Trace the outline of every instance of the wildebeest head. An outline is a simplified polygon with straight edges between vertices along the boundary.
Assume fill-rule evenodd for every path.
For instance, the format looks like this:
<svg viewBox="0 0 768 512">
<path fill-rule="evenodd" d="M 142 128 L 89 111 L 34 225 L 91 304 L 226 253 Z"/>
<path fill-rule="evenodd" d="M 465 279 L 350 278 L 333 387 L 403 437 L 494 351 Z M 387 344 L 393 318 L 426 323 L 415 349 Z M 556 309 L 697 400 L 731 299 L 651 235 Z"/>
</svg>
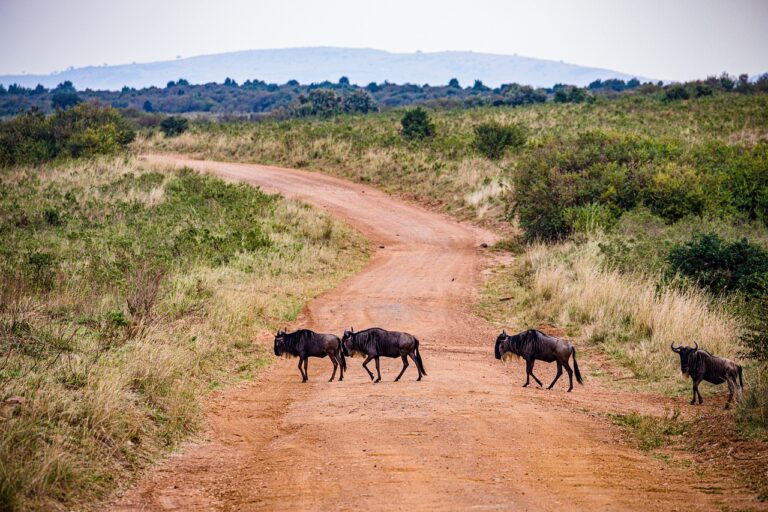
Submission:
<svg viewBox="0 0 768 512">
<path fill-rule="evenodd" d="M 679 346 L 675 347 L 674 342 L 671 345 L 671 350 L 679 354 L 680 357 L 681 371 L 683 375 L 687 376 L 689 372 L 689 359 L 690 355 L 698 350 L 698 345 L 696 341 L 694 341 L 695 347 L 683 346 Z"/>
<path fill-rule="evenodd" d="M 286 334 L 285 330 L 278 330 L 275 336 L 274 341 L 274 352 L 276 356 L 281 356 L 285 349 L 285 334 Z"/>
<path fill-rule="evenodd" d="M 497 337 L 495 345 L 495 357 L 500 360 L 504 358 L 507 353 L 512 353 L 512 347 L 510 346 L 509 337 L 504 329 L 501 334 Z"/>
<path fill-rule="evenodd" d="M 355 352 L 353 345 L 353 340 L 354 330 L 351 326 L 350 329 L 344 331 L 342 338 L 342 351 L 345 357 L 352 357 Z"/>
</svg>

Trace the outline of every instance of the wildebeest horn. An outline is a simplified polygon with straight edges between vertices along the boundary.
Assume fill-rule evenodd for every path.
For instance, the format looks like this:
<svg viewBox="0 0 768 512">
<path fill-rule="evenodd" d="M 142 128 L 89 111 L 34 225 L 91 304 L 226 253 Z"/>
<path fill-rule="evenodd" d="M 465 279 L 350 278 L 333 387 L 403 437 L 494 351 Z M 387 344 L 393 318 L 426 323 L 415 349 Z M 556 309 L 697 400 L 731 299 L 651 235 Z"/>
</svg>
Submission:
<svg viewBox="0 0 768 512">
<path fill-rule="evenodd" d="M 676 348 L 674 345 L 674 342 L 672 342 L 670 346 L 672 351 L 677 352 L 681 351 L 679 347 Z"/>
<path fill-rule="evenodd" d="M 696 350 L 698 350 L 698 345 L 696 341 L 694 340 L 695 347 L 693 348 Z"/>
<path fill-rule="evenodd" d="M 503 330 L 502 333 L 503 336 L 506 337 L 507 337 L 507 335 L 506 330 Z"/>
</svg>

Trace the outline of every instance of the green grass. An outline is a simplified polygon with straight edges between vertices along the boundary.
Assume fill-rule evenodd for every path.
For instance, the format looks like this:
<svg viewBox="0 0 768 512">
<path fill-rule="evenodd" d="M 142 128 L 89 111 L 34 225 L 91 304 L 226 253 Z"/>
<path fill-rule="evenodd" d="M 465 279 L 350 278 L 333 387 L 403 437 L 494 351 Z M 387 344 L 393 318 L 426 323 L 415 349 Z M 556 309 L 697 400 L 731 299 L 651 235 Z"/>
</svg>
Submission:
<svg viewBox="0 0 768 512">
<path fill-rule="evenodd" d="M 0 415 L 0 510 L 64 510 L 90 503 L 131 482 L 138 471 L 165 454 L 200 426 L 200 404 L 205 394 L 240 379 L 252 378 L 270 359 L 269 332 L 294 318 L 305 303 L 360 268 L 367 258 L 367 243 L 343 224 L 307 206 L 243 185 L 230 184 L 185 170 L 147 169 L 133 159 L 103 159 L 0 170 Z M 22 404 L 1 403 L 20 396 Z"/>
<path fill-rule="evenodd" d="M 628 95 L 615 100 L 601 99 L 591 104 L 540 104 L 517 108 L 505 107 L 429 111 L 436 128 L 436 136 L 419 141 L 407 141 L 399 134 L 402 111 L 398 110 L 363 116 L 343 116 L 327 120 L 306 119 L 257 123 L 195 123 L 188 132 L 171 139 L 145 133 L 135 146 L 138 151 L 170 151 L 206 158 L 274 164 L 318 170 L 374 185 L 387 191 L 426 202 L 456 216 L 498 223 L 507 219 L 508 194 L 513 177 L 528 155 L 553 142 L 571 140 L 575 134 L 596 130 L 660 141 L 679 148 L 682 155 L 702 153 L 711 144 L 748 148 L 768 140 L 768 95 L 719 94 L 685 102 L 665 103 L 654 96 Z M 507 150 L 499 160 L 488 160 L 475 149 L 475 127 L 488 122 L 496 122 L 506 125 L 517 124 L 527 127 L 528 140 L 524 148 Z"/>
<path fill-rule="evenodd" d="M 678 410 L 661 417 L 640 414 L 636 412 L 625 414 L 615 414 L 610 416 L 613 422 L 626 430 L 632 437 L 634 443 L 640 450 L 647 451 L 655 450 L 667 446 L 675 437 L 684 435 L 690 428 L 689 423 L 681 419 Z"/>
</svg>

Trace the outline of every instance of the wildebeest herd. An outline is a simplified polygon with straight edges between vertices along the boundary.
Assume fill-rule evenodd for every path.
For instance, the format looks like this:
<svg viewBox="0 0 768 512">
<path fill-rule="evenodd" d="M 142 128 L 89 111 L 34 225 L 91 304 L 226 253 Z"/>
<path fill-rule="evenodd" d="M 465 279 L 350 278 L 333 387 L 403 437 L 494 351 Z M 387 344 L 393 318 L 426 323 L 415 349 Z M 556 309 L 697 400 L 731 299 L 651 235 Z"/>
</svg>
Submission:
<svg viewBox="0 0 768 512">
<path fill-rule="evenodd" d="M 291 333 L 279 329 L 274 339 L 274 352 L 276 356 L 293 356 L 299 359 L 298 367 L 304 383 L 308 381 L 308 357 L 324 358 L 328 356 L 334 366 L 329 382 L 334 380 L 337 371 L 341 382 L 347 369 L 346 358 L 359 354 L 365 357 L 362 366 L 374 383 L 381 382 L 380 357 L 401 358 L 403 365 L 401 371 L 394 380 L 398 382 L 409 366 L 409 357 L 413 362 L 418 373 L 418 380 L 427 375 L 419 350 L 419 340 L 411 334 L 377 328 L 371 328 L 356 332 L 352 328 L 344 331 L 342 338 L 332 334 L 317 333 L 308 329 L 301 329 Z M 555 362 L 557 366 L 555 377 L 546 389 L 551 389 L 561 377 L 564 367 L 569 379 L 568 393 L 572 391 L 574 374 L 578 384 L 583 384 L 573 344 L 564 339 L 548 335 L 535 329 L 530 329 L 510 336 L 504 331 L 497 337 L 494 348 L 495 358 L 501 360 L 510 355 L 522 358 L 526 365 L 526 381 L 523 387 L 529 386 L 531 377 L 542 388 L 542 383 L 533 373 L 535 361 Z M 702 380 L 715 384 L 727 383 L 730 392 L 725 408 L 729 407 L 735 394 L 743 389 L 742 367 L 728 359 L 717 357 L 702 349 L 694 341 L 694 347 L 671 345 L 671 349 L 679 355 L 681 372 L 693 380 L 693 397 L 690 403 L 695 404 L 698 395 L 698 404 L 704 403 L 698 388 Z M 376 375 L 367 367 L 372 359 L 375 363 Z M 569 363 L 573 360 L 573 369 Z"/>
</svg>

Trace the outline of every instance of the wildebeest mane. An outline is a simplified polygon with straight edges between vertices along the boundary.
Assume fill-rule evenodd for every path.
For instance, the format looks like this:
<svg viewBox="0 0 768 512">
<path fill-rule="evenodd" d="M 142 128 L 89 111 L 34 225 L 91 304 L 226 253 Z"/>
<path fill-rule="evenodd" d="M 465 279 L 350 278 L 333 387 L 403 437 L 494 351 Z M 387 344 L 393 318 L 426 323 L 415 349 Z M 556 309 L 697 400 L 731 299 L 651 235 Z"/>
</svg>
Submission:
<svg viewBox="0 0 768 512">
<path fill-rule="evenodd" d="M 283 345 L 284 351 L 291 355 L 296 356 L 300 356 L 300 347 L 311 339 L 313 332 L 308 329 L 301 329 L 291 333 L 283 333 Z"/>
</svg>

